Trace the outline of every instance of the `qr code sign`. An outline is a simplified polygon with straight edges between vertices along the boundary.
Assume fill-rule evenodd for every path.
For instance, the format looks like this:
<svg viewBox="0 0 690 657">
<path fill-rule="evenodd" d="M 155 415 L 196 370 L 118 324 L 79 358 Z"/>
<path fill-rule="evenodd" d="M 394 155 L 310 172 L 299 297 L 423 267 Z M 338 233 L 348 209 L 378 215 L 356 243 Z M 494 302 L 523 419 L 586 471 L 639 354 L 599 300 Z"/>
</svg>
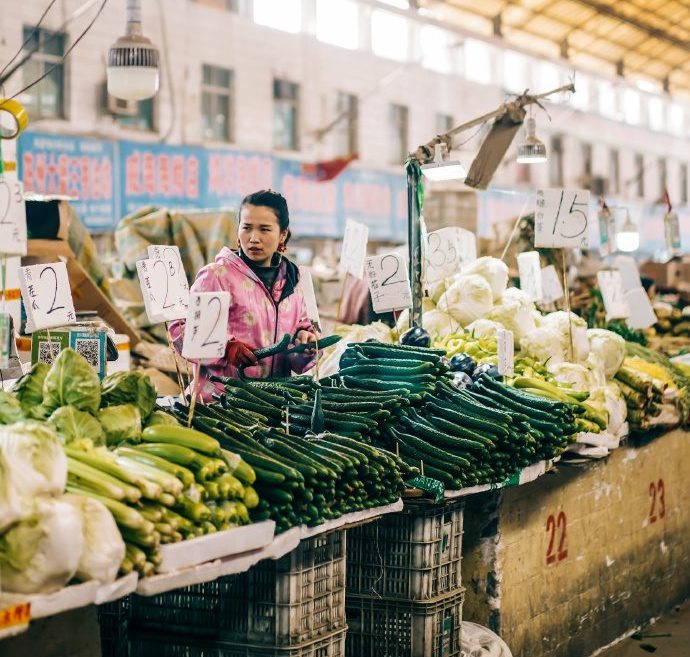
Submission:
<svg viewBox="0 0 690 657">
<path fill-rule="evenodd" d="M 98 371 L 101 365 L 100 358 L 100 341 L 96 339 L 81 338 L 83 339 L 76 339 L 74 349 L 81 355 Z"/>
<path fill-rule="evenodd" d="M 62 349 L 62 346 L 60 342 L 52 342 L 40 341 L 38 351 L 38 361 L 51 365 Z"/>
</svg>

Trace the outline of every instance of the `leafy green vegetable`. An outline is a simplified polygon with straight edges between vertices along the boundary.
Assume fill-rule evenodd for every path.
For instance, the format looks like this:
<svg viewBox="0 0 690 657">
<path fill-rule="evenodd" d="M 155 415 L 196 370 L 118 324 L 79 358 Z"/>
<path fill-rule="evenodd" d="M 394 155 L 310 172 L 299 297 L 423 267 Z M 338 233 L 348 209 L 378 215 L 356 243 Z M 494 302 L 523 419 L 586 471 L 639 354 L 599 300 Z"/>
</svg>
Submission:
<svg viewBox="0 0 690 657">
<path fill-rule="evenodd" d="M 145 374 L 138 372 L 117 372 L 104 378 L 102 385 L 102 399 L 104 407 L 123 404 L 135 404 L 139 409 L 142 420 L 146 421 L 155 407 L 157 395 L 156 390 L 150 378 Z"/>
<path fill-rule="evenodd" d="M 22 407 L 24 414 L 28 417 L 39 419 L 45 416 L 45 410 L 42 405 L 43 399 L 43 390 L 44 382 L 50 368 L 46 363 L 39 361 L 33 365 L 30 371 L 21 377 L 15 384 L 12 391 L 18 399 Z"/>
<path fill-rule="evenodd" d="M 97 373 L 85 358 L 72 349 L 67 348 L 61 351 L 46 376 L 43 387 L 43 404 L 49 413 L 62 406 L 70 405 L 79 410 L 96 413 L 100 405 L 101 397 L 101 389 Z"/>
<path fill-rule="evenodd" d="M 54 411 L 47 422 L 54 428 L 62 444 L 66 445 L 70 444 L 76 447 L 91 447 L 105 444 L 106 440 L 104 431 L 98 420 L 90 414 L 79 410 L 71 406 L 64 406 Z"/>
<path fill-rule="evenodd" d="M 23 411 L 20 403 L 16 397 L 0 389 L 0 424 L 12 424 L 23 419 Z"/>
<path fill-rule="evenodd" d="M 122 405 L 111 406 L 101 409 L 98 413 L 98 418 L 105 433 L 106 439 L 108 446 L 115 446 L 125 441 L 136 442 L 140 441 L 142 429 L 141 415 L 137 406 L 130 404 L 120 404 Z"/>
<path fill-rule="evenodd" d="M 147 427 L 158 425 L 170 425 L 175 426 L 180 424 L 173 416 L 166 412 L 161 410 L 156 410 L 151 413 L 146 423 Z"/>
</svg>

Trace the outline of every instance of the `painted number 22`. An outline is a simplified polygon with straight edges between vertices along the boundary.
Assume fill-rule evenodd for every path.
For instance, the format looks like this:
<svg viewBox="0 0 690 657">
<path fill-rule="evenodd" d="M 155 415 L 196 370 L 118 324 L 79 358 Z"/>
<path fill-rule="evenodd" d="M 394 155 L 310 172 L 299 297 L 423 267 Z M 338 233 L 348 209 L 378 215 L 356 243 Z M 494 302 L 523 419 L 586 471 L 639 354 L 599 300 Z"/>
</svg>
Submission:
<svg viewBox="0 0 690 657">
<path fill-rule="evenodd" d="M 654 523 L 659 519 L 663 519 L 665 516 L 665 488 L 663 479 L 660 479 L 656 482 L 651 482 L 649 486 L 650 507 L 648 519 L 650 524 Z"/>
<path fill-rule="evenodd" d="M 549 535 L 549 541 L 546 556 L 546 564 L 551 565 L 568 557 L 568 551 L 566 545 L 566 533 L 567 519 L 564 511 L 560 511 L 556 517 L 552 514 L 548 516 L 546 524 L 546 530 Z M 559 537 L 557 550 L 554 550 L 557 532 Z"/>
</svg>

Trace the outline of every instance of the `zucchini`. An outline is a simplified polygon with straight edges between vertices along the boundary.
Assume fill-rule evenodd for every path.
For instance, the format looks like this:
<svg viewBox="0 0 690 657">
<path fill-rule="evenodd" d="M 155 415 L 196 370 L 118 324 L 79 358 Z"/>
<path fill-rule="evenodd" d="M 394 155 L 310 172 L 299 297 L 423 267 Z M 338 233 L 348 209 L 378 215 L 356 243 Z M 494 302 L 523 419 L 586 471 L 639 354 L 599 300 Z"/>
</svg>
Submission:
<svg viewBox="0 0 690 657">
<path fill-rule="evenodd" d="M 256 467 L 254 469 L 256 476 L 255 487 L 261 484 L 268 485 L 278 485 L 283 484 L 286 480 L 285 475 L 279 472 Z"/>
</svg>

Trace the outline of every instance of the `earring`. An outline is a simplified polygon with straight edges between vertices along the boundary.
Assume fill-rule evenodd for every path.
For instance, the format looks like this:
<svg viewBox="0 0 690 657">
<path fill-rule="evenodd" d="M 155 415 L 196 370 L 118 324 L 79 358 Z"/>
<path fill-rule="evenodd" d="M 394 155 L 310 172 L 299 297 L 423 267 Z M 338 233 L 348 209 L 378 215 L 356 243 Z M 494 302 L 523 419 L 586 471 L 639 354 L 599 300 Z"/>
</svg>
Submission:
<svg viewBox="0 0 690 657">
<path fill-rule="evenodd" d="M 277 249 L 278 253 L 284 253 L 287 251 L 287 247 L 285 243 L 284 242 L 280 242 Z"/>
<path fill-rule="evenodd" d="M 237 244 L 237 249 L 240 250 L 241 250 L 241 244 L 239 239 L 238 237 Z"/>
</svg>

